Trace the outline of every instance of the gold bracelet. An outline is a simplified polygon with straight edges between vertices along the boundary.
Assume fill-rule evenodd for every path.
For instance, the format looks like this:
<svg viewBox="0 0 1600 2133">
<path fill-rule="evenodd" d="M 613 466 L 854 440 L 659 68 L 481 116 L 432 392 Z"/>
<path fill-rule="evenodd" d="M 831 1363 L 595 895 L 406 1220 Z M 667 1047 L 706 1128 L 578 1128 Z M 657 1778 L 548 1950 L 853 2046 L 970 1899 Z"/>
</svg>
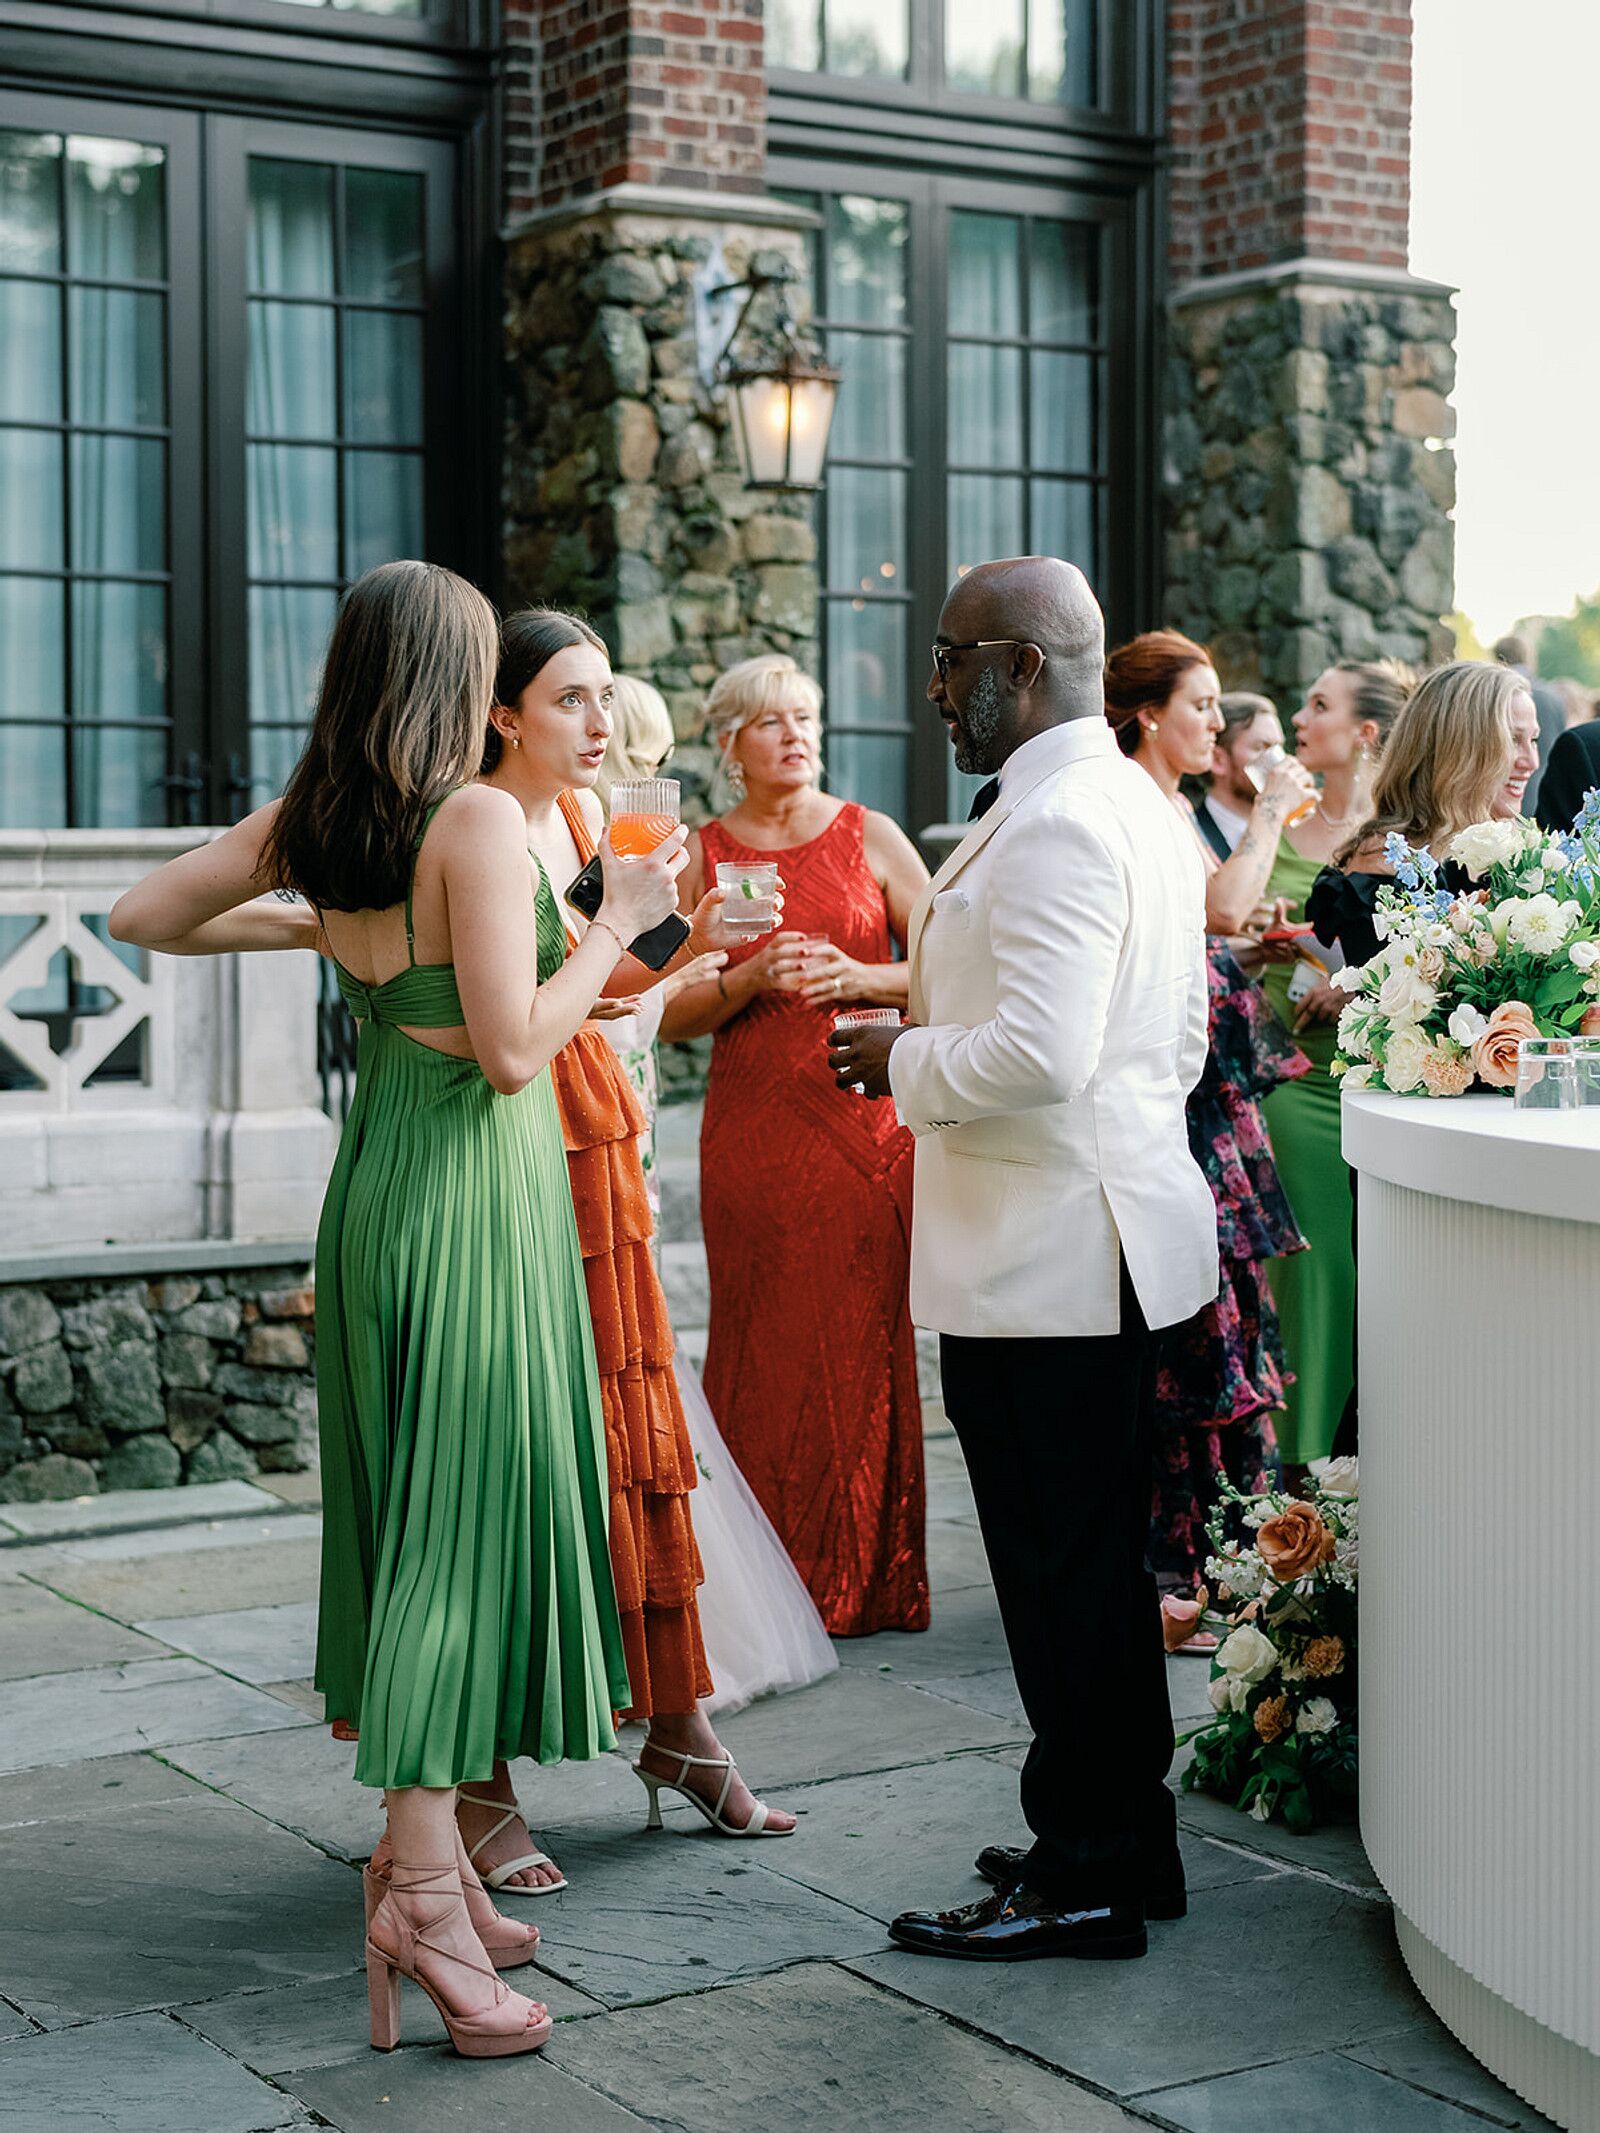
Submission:
<svg viewBox="0 0 1600 2133">
<path fill-rule="evenodd" d="M 615 941 L 621 954 L 626 956 L 629 952 L 628 944 L 614 924 L 602 916 L 598 916 L 590 922 L 592 926 L 609 932 Z"/>
</svg>

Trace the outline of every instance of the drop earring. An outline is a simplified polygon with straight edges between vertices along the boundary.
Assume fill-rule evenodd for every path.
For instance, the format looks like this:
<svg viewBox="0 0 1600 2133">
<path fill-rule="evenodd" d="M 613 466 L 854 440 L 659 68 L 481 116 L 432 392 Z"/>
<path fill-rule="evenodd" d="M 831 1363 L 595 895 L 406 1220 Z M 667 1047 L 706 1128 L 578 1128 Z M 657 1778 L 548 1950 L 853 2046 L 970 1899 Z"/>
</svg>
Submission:
<svg viewBox="0 0 1600 2133">
<path fill-rule="evenodd" d="M 736 804 L 742 802 L 747 792 L 747 783 L 744 767 L 738 759 L 731 756 L 724 761 L 724 775 L 729 790 Z"/>
</svg>

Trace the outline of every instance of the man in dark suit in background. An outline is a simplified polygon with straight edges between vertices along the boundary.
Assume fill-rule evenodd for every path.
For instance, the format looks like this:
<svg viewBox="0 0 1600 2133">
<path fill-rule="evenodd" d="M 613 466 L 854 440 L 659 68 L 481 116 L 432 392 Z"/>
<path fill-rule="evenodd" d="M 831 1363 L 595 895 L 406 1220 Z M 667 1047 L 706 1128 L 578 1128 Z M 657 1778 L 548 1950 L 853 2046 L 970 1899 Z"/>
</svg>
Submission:
<svg viewBox="0 0 1600 2133">
<path fill-rule="evenodd" d="M 1541 827 L 1550 830 L 1570 830 L 1589 790 L 1600 787 L 1600 722 L 1593 722 L 1564 730 L 1546 759 L 1534 814 Z"/>
</svg>

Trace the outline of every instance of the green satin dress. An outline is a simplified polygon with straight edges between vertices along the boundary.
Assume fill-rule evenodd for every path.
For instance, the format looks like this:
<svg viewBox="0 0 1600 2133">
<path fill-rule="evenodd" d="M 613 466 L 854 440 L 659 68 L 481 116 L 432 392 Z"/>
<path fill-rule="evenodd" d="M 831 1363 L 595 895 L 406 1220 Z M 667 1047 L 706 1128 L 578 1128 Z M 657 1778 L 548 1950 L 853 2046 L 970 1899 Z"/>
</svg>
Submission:
<svg viewBox="0 0 1600 2133">
<path fill-rule="evenodd" d="M 1329 1071 L 1336 1049 L 1334 1024 L 1322 1022 L 1297 1033 L 1294 1040 L 1313 1062 L 1311 1072 L 1272 1091 L 1263 1107 L 1280 1179 L 1310 1250 L 1271 1261 L 1268 1274 L 1293 1382 L 1275 1426 L 1280 1453 L 1287 1463 L 1304 1463 L 1328 1455 L 1352 1384 L 1352 1349 L 1356 1285 L 1349 1172 L 1341 1151 L 1340 1087 Z M 1293 921 L 1304 920 L 1306 900 L 1322 863 L 1300 857 L 1284 839 L 1263 895 L 1266 902 L 1287 898 Z M 1273 1008 L 1292 1030 L 1296 1011 L 1286 996 L 1294 965 L 1274 964 L 1268 966 L 1263 983 Z"/>
<path fill-rule="evenodd" d="M 405 915 L 410 965 L 384 984 L 366 987 L 337 965 L 342 995 L 361 1024 L 356 1089 L 325 1199 L 317 1245 L 317 1374 L 325 1508 L 316 1676 L 328 1716 L 360 1727 L 356 1779 L 378 1787 L 445 1786 L 488 1779 L 496 1758 L 590 1758 L 616 1745 L 612 1714 L 631 1702 L 611 1573 L 603 1413 L 563 1142 L 549 1069 L 512 1097 L 496 1093 L 476 1065 L 430 1049 L 401 1028 L 460 1028 L 463 1019 L 453 966 L 416 964 L 409 889 Z M 560 967 L 567 949 L 560 915 L 541 875 L 536 909 L 539 981 Z"/>
</svg>

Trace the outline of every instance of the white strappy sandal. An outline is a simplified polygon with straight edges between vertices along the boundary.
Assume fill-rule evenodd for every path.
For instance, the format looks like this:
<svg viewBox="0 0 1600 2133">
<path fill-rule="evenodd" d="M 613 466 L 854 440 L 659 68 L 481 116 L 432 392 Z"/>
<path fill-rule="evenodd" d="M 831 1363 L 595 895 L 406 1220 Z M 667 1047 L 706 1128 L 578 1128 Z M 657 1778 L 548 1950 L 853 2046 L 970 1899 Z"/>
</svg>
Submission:
<svg viewBox="0 0 1600 2133">
<path fill-rule="evenodd" d="M 521 1807 L 514 1805 L 506 1809 L 478 1841 L 468 1848 L 468 1856 L 484 1885 L 492 1892 L 511 1896 L 534 1897 L 557 1892 L 569 1886 L 566 1876 L 536 1884 L 512 1883 L 510 1877 L 529 1867 L 556 1865 L 546 1852 L 536 1849 L 485 1871 L 478 1867 L 478 1854 L 511 1822 L 521 1817 Z M 460 1799 L 481 1809 L 493 1810 L 505 1806 L 502 1801 L 484 1798 L 462 1787 L 457 1790 Z"/>
<path fill-rule="evenodd" d="M 646 1829 L 663 1829 L 659 1795 L 662 1789 L 682 1795 L 707 1821 L 718 1835 L 733 1838 L 782 1837 L 794 1834 L 794 1829 L 779 1829 L 768 1826 L 769 1808 L 757 1800 L 750 1821 L 741 1827 L 728 1822 L 722 1814 L 736 1773 L 733 1757 L 703 1758 L 655 1746 L 655 1753 L 676 1758 L 679 1764 L 678 1779 L 665 1780 L 636 1761 L 630 1766 L 650 1793 Z M 714 1806 L 681 1781 L 692 1766 L 724 1771 L 723 1781 Z"/>
</svg>

